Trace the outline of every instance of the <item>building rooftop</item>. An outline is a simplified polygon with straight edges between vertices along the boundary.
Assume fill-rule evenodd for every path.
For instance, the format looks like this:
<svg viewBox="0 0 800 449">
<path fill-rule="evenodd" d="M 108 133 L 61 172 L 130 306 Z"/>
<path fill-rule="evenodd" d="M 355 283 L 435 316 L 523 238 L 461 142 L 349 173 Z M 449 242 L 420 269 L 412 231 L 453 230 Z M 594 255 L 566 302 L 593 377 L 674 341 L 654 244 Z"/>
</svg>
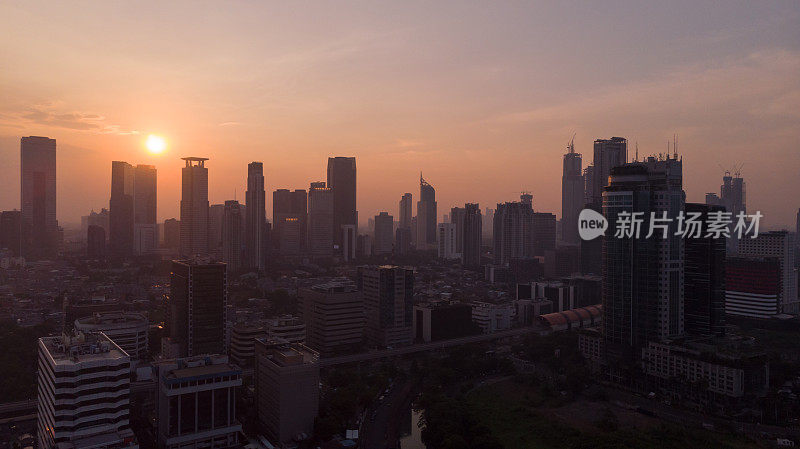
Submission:
<svg viewBox="0 0 800 449">
<path fill-rule="evenodd" d="M 270 339 L 262 338 L 257 340 L 259 344 L 265 345 L 267 349 L 269 357 L 279 366 L 291 366 L 317 363 L 319 359 L 319 354 L 304 345 L 295 343 L 290 343 L 282 339 Z"/>
<path fill-rule="evenodd" d="M 129 355 L 102 332 L 90 333 L 77 332 L 73 335 L 63 335 L 59 337 L 45 337 L 40 339 L 40 343 L 47 351 L 54 365 L 69 365 L 102 359 L 113 360 L 130 357 Z"/>
<path fill-rule="evenodd" d="M 143 314 L 135 312 L 98 312 L 91 316 L 80 318 L 75 321 L 76 326 L 87 327 L 101 326 L 108 329 L 120 329 L 127 328 L 144 324 L 148 325 L 148 320 Z"/>
</svg>

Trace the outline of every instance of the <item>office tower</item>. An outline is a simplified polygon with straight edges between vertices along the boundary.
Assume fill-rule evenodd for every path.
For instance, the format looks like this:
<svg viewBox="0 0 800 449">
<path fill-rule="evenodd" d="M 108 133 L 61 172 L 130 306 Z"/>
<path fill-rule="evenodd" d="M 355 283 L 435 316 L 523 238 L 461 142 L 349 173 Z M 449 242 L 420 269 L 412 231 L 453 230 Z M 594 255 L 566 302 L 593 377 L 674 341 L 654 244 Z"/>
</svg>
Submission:
<svg viewBox="0 0 800 449">
<path fill-rule="evenodd" d="M 21 205 L 24 255 L 29 258 L 48 257 L 55 255 L 58 242 L 58 224 L 56 216 L 56 140 L 37 136 L 30 136 L 21 138 Z"/>
<path fill-rule="evenodd" d="M 415 342 L 419 343 L 452 339 L 479 333 L 477 326 L 472 322 L 472 309 L 469 304 L 456 302 L 439 301 L 415 305 L 413 309 L 413 333 Z"/>
<path fill-rule="evenodd" d="M 266 204 L 263 169 L 263 164 L 260 162 L 251 162 L 248 166 L 248 172 L 246 198 L 247 213 L 246 214 L 246 231 L 244 241 L 246 245 L 246 263 L 248 267 L 262 271 L 265 269 L 266 257 L 264 253 L 265 247 L 265 238 L 264 231 L 266 224 Z"/>
<path fill-rule="evenodd" d="M 449 260 L 460 259 L 460 254 L 456 252 L 455 248 L 456 246 L 456 229 L 454 223 L 439 223 L 437 227 L 437 253 L 439 258 Z"/>
<path fill-rule="evenodd" d="M 185 161 L 185 166 L 182 170 L 182 196 L 180 206 L 180 255 L 188 257 L 199 255 L 208 255 L 208 217 L 209 213 L 208 190 L 208 170 L 204 165 L 208 158 L 192 157 L 181 158 Z"/>
<path fill-rule="evenodd" d="M 393 226 L 394 222 L 393 217 L 386 212 L 381 212 L 374 217 L 375 222 L 374 245 L 373 251 L 375 255 L 391 254 L 393 247 Z"/>
<path fill-rule="evenodd" d="M 329 157 L 327 169 L 327 187 L 331 189 L 333 196 L 333 215 L 332 234 L 334 237 L 334 244 L 341 249 L 342 243 L 341 239 L 343 235 L 340 228 L 344 225 L 358 225 L 356 194 L 356 162 L 355 157 Z"/>
<path fill-rule="evenodd" d="M 533 256 L 533 211 L 529 206 L 520 202 L 507 202 L 505 203 L 498 203 L 494 216 L 493 232 L 494 248 L 494 263 L 498 265 L 507 265 L 511 259 L 518 259 Z"/>
<path fill-rule="evenodd" d="M 307 192 L 302 189 L 291 191 L 287 189 L 279 189 L 273 192 L 273 209 L 274 235 L 275 245 L 282 255 L 297 256 L 306 247 L 307 225 Z M 291 228 L 288 236 L 284 236 L 284 222 Z"/>
<path fill-rule="evenodd" d="M 781 313 L 790 314 L 798 314 L 800 310 L 797 293 L 797 272 L 794 268 L 795 264 L 794 236 L 786 231 L 771 231 L 758 234 L 757 238 L 744 237 L 738 241 L 738 255 L 742 257 L 755 258 L 778 258 L 781 270 L 781 288 L 780 295 Z"/>
<path fill-rule="evenodd" d="M 487 207 L 483 216 L 482 231 L 484 237 L 493 238 L 493 230 L 495 209 L 492 209 Z"/>
<path fill-rule="evenodd" d="M 100 312 L 74 320 L 74 329 L 85 334 L 102 332 L 129 355 L 131 361 L 138 361 L 145 360 L 148 356 L 148 340 L 149 324 L 147 316 L 138 312 L 124 312 L 115 311 L 111 312 Z"/>
<path fill-rule="evenodd" d="M 435 197 L 435 189 L 420 176 L 420 199 L 417 204 L 417 233 L 416 246 L 417 250 L 425 250 L 434 248 L 437 242 L 437 234 L 436 230 L 437 222 L 437 205 Z"/>
<path fill-rule="evenodd" d="M 359 283 L 363 294 L 366 317 L 366 334 L 369 345 L 375 347 L 395 347 L 410 344 L 412 340 L 412 319 L 414 276 L 414 269 L 392 266 L 374 266 L 359 268 Z"/>
<path fill-rule="evenodd" d="M 474 203 L 467 203 L 464 208 L 463 229 L 463 245 L 461 253 L 461 261 L 464 266 L 469 267 L 480 267 L 481 257 L 482 235 L 482 220 L 481 211 L 478 204 Z"/>
<path fill-rule="evenodd" d="M 208 254 L 218 259 L 222 258 L 223 244 L 223 226 L 225 210 L 225 203 L 220 204 L 213 204 L 209 206 L 208 221 Z"/>
<path fill-rule="evenodd" d="M 453 207 L 449 218 L 445 215 L 443 222 L 447 223 L 448 222 L 454 224 L 455 238 L 455 242 L 454 251 L 460 255 L 463 251 L 464 239 L 464 230 L 465 208 Z"/>
<path fill-rule="evenodd" d="M 684 316 L 686 333 L 692 335 L 706 335 L 721 336 L 725 334 L 725 261 L 726 255 L 725 240 L 702 236 L 698 238 L 688 238 L 684 240 Z M 693 214 L 699 214 L 700 221 L 707 223 L 709 219 L 709 213 L 724 211 L 724 207 L 694 203 L 685 203 L 685 213 L 689 216 Z"/>
<path fill-rule="evenodd" d="M 522 192 L 520 195 L 520 202 L 525 205 L 533 209 L 533 197 L 531 193 L 529 192 Z"/>
<path fill-rule="evenodd" d="M 324 356 L 329 356 L 354 352 L 360 350 L 364 341 L 365 323 L 364 302 L 361 293 L 351 281 L 339 280 L 334 280 L 327 283 L 315 285 L 309 288 L 298 288 L 298 310 L 301 318 L 306 326 L 306 344 Z"/>
<path fill-rule="evenodd" d="M 357 225 L 342 225 L 342 256 L 344 262 L 350 262 L 356 259 L 357 235 Z"/>
<path fill-rule="evenodd" d="M 584 178 L 582 172 L 582 155 L 574 151 L 574 139 L 567 147 L 567 152 L 563 158 L 562 185 L 562 208 L 561 212 L 562 232 L 562 241 L 572 244 L 579 244 L 580 240 L 578 232 L 578 216 L 584 205 Z"/>
<path fill-rule="evenodd" d="M 158 447 L 168 449 L 195 448 L 230 448 L 239 447 L 238 435 L 243 429 L 236 417 L 237 390 L 242 384 L 242 372 L 240 368 L 229 363 L 225 355 L 213 355 L 159 362 L 154 364 L 157 376 L 156 410 L 157 414 L 156 425 Z"/>
<path fill-rule="evenodd" d="M 738 170 L 733 177 L 729 171 L 726 171 L 723 178 L 723 183 L 720 188 L 720 198 L 719 196 L 720 205 L 724 206 L 727 212 L 730 212 L 734 222 L 729 226 L 731 236 L 727 240 L 727 250 L 729 254 L 734 254 L 738 251 L 739 239 L 734 236 L 734 227 L 739 213 L 746 213 L 746 185 Z"/>
<path fill-rule="evenodd" d="M 627 214 L 642 212 L 641 231 L 637 237 L 617 237 L 611 234 L 602 240 L 602 272 L 604 277 L 602 287 L 604 340 L 608 354 L 627 356 L 634 354 L 649 342 L 684 335 L 684 239 L 676 234 L 677 224 L 675 219 L 664 230 L 656 228 L 653 236 L 647 238 L 650 222 L 650 211 L 660 218 L 664 212 L 670 218 L 675 218 L 684 209 L 685 195 L 682 188 L 682 161 L 668 156 L 664 159 L 649 158 L 642 162 L 636 162 L 612 168 L 609 183 L 603 191 L 603 213 L 611 230 L 618 230 L 618 222 Z"/>
<path fill-rule="evenodd" d="M 412 193 L 404 193 L 399 203 L 399 227 L 403 229 L 411 229 L 412 211 Z"/>
<path fill-rule="evenodd" d="M 123 161 L 112 161 L 112 173 L 109 222 L 110 226 L 110 234 L 109 239 L 111 254 L 116 257 L 129 257 L 133 254 L 134 221 L 134 171 L 133 166 Z"/>
<path fill-rule="evenodd" d="M 333 253 L 333 247 L 334 194 L 332 190 L 326 186 L 325 182 L 312 182 L 308 194 L 308 251 L 311 256 L 318 257 L 330 257 Z"/>
<path fill-rule="evenodd" d="M 271 441 L 278 445 L 290 441 L 298 435 L 312 436 L 319 405 L 319 386 L 320 378 L 319 355 L 304 345 L 280 340 L 257 339 L 256 344 L 255 382 L 257 415 L 259 427 Z"/>
<path fill-rule="evenodd" d="M 593 201 L 595 193 L 594 190 L 594 165 L 588 165 L 584 170 L 583 174 L 584 180 L 584 205 L 594 205 Z M 597 204 L 596 208 L 598 209 L 602 206 L 598 205 Z"/>
<path fill-rule="evenodd" d="M 134 168 L 134 186 L 133 190 L 134 212 L 133 239 L 133 253 L 139 255 L 151 253 L 157 248 L 158 237 L 157 230 L 157 171 L 155 166 L 139 164 Z"/>
<path fill-rule="evenodd" d="M 756 257 L 728 257 L 726 261 L 725 296 L 725 313 L 731 315 L 768 319 L 776 316 L 781 313 L 782 268 L 779 258 L 771 257 L 762 258 Z"/>
<path fill-rule="evenodd" d="M 102 227 L 95 225 L 90 225 L 87 230 L 87 254 L 89 257 L 98 258 L 105 257 L 106 253 L 106 238 L 104 229 Z"/>
<path fill-rule="evenodd" d="M 177 357 L 224 353 L 227 297 L 227 286 L 226 265 L 222 263 L 210 262 L 198 259 L 191 260 L 177 260 L 172 262 L 170 293 L 167 322 L 168 326 L 168 339 L 169 353 Z"/>
<path fill-rule="evenodd" d="M 180 220 L 173 218 L 171 218 L 164 221 L 164 247 L 176 250 L 178 250 L 180 246 Z"/>
<path fill-rule="evenodd" d="M 224 207 L 224 215 L 222 227 L 222 259 L 227 265 L 228 270 L 234 273 L 239 271 L 242 267 L 242 248 L 243 244 L 242 229 L 243 213 L 238 202 L 234 200 L 226 200 Z"/>
<path fill-rule="evenodd" d="M 363 257 L 368 257 L 372 256 L 372 250 L 373 246 L 372 243 L 372 236 L 368 234 L 360 234 L 357 238 L 357 252 L 358 256 Z"/>
<path fill-rule="evenodd" d="M 10 211 L 3 211 L 0 214 L 0 248 L 4 248 L 10 250 L 13 256 L 18 257 L 22 255 L 22 215 L 21 211 L 15 210 Z"/>
<path fill-rule="evenodd" d="M 709 205 L 718 206 L 722 206 L 722 202 L 720 197 L 715 193 L 706 193 L 705 196 L 705 204 Z"/>
<path fill-rule="evenodd" d="M 38 402 L 37 437 L 38 447 L 43 449 L 66 448 L 122 447 L 135 449 L 139 447 L 129 424 L 130 356 L 106 335 L 99 333 L 87 334 L 78 332 L 73 335 L 63 334 L 59 337 L 46 337 L 38 339 Z"/>
<path fill-rule="evenodd" d="M 627 162 L 627 139 L 620 137 L 613 137 L 610 139 L 597 139 L 594 143 L 594 152 L 592 176 L 592 197 L 590 203 L 598 207 L 602 204 L 602 196 L 604 187 L 608 184 L 608 180 L 612 168 L 616 166 L 622 165 Z"/>
<path fill-rule="evenodd" d="M 546 251 L 550 251 L 555 249 L 557 229 L 557 223 L 556 216 L 551 213 L 533 212 L 532 217 L 533 251 L 533 256 L 544 256 Z"/>
<path fill-rule="evenodd" d="M 103 207 L 99 213 L 92 210 L 89 215 L 81 217 L 81 231 L 85 236 L 88 231 L 88 227 L 92 225 L 99 226 L 105 231 L 106 239 L 110 234 L 110 223 L 109 210 Z"/>
<path fill-rule="evenodd" d="M 412 238 L 411 229 L 398 227 L 395 233 L 395 239 L 394 250 L 395 254 L 400 255 L 408 254 L 411 250 L 412 244 Z"/>
</svg>

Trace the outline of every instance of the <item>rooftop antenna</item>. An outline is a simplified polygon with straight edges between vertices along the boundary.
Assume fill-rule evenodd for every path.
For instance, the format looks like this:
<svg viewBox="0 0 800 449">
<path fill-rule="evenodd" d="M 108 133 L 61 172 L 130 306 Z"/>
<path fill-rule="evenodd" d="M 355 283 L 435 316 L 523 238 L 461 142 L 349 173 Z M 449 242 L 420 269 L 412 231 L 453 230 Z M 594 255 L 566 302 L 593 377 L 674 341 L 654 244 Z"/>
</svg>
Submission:
<svg viewBox="0 0 800 449">
<path fill-rule="evenodd" d="M 635 144 L 635 161 L 638 162 L 638 141 L 636 141 Z"/>
<path fill-rule="evenodd" d="M 574 153 L 574 140 L 576 133 L 573 133 L 573 135 L 570 141 L 567 146 L 568 152 L 569 153 L 571 154 Z"/>
<path fill-rule="evenodd" d="M 678 147 L 677 140 L 677 134 L 674 134 L 673 149 L 674 155 L 674 159 L 678 160 L 677 159 L 678 155 L 677 148 Z"/>
</svg>

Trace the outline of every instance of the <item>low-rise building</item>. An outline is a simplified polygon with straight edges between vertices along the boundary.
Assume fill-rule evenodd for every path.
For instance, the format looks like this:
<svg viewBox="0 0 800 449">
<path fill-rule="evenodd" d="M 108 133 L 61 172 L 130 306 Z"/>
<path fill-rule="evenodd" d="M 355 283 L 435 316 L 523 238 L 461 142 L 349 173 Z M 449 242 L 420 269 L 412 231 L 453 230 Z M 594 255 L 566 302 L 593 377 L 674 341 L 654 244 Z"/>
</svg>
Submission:
<svg viewBox="0 0 800 449">
<path fill-rule="evenodd" d="M 479 326 L 483 333 L 490 333 L 510 329 L 515 313 L 514 305 L 510 303 L 497 304 L 482 302 L 474 302 L 472 305 L 472 321 Z"/>
</svg>

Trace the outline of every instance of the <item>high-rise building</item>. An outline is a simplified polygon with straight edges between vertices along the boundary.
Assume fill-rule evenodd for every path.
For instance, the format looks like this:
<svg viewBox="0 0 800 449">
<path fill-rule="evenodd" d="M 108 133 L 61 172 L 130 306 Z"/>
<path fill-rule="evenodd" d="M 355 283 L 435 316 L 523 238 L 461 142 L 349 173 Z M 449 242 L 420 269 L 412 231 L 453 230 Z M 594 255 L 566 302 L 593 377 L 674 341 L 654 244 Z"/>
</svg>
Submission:
<svg viewBox="0 0 800 449">
<path fill-rule="evenodd" d="M 482 233 L 482 220 L 481 211 L 477 203 L 466 203 L 464 208 L 463 229 L 463 244 L 461 252 L 461 260 L 463 265 L 467 267 L 480 267 L 481 261 Z"/>
<path fill-rule="evenodd" d="M 222 257 L 223 245 L 223 226 L 225 210 L 225 203 L 219 204 L 211 204 L 209 207 L 208 220 L 208 237 L 209 241 L 208 248 L 208 254 L 215 258 L 219 259 Z"/>
<path fill-rule="evenodd" d="M 287 189 L 279 189 L 273 192 L 273 234 L 276 247 L 281 255 L 297 256 L 306 247 L 307 225 L 307 216 L 308 212 L 306 191 L 302 189 L 291 191 Z M 290 228 L 284 236 L 284 226 Z"/>
<path fill-rule="evenodd" d="M 532 216 L 533 255 L 538 256 L 544 256 L 546 252 L 555 249 L 557 229 L 557 222 L 556 217 L 553 213 L 534 212 Z"/>
<path fill-rule="evenodd" d="M 412 211 L 412 193 L 404 193 L 399 203 L 399 227 L 403 229 L 411 229 L 411 221 L 413 216 Z"/>
<path fill-rule="evenodd" d="M 610 139 L 597 139 L 594 143 L 594 150 L 592 176 L 592 195 L 590 203 L 598 207 L 602 204 L 602 195 L 605 187 L 608 183 L 610 174 L 613 167 L 625 164 L 627 161 L 627 139 L 620 137 L 613 137 Z"/>
<path fill-rule="evenodd" d="M 44 449 L 67 448 L 115 448 L 138 449 L 138 444 L 129 424 L 130 357 L 123 349 L 103 333 L 88 334 L 79 332 L 72 335 L 40 338 L 38 342 L 38 402 L 37 437 L 38 447 Z"/>
<path fill-rule="evenodd" d="M 327 169 L 327 187 L 331 189 L 333 197 L 333 213 L 332 234 L 334 238 L 334 244 L 341 250 L 343 233 L 340 228 L 344 225 L 358 225 L 356 186 L 356 157 L 329 157 Z"/>
<path fill-rule="evenodd" d="M 464 230 L 465 208 L 459 207 L 452 207 L 449 218 L 445 215 L 443 222 L 447 223 L 448 222 L 454 224 L 455 240 L 454 252 L 460 254 L 462 253 L 464 244 Z"/>
<path fill-rule="evenodd" d="M 85 235 L 88 233 L 88 227 L 92 225 L 101 227 L 105 232 L 106 240 L 110 234 L 110 223 L 109 210 L 103 207 L 99 213 L 92 210 L 89 215 L 81 217 L 81 233 Z"/>
<path fill-rule="evenodd" d="M 412 233 L 410 229 L 406 228 L 398 227 L 395 233 L 395 239 L 394 250 L 395 254 L 400 255 L 408 254 L 410 252 L 412 245 Z"/>
<path fill-rule="evenodd" d="M 394 266 L 373 266 L 359 268 L 359 283 L 363 294 L 366 317 L 366 334 L 369 345 L 375 347 L 394 347 L 411 344 L 412 340 L 412 319 L 414 279 L 414 269 Z"/>
<path fill-rule="evenodd" d="M 49 257 L 54 255 L 57 249 L 59 229 L 56 214 L 56 140 L 45 137 L 30 136 L 21 138 L 21 204 L 24 256 L 30 258 Z"/>
<path fill-rule="evenodd" d="M 520 202 L 525 205 L 533 209 L 533 197 L 531 193 L 526 191 L 520 194 Z"/>
<path fill-rule="evenodd" d="M 290 441 L 298 435 L 312 436 L 319 405 L 319 387 L 320 377 L 319 356 L 316 352 L 301 344 L 289 343 L 284 340 L 256 339 L 255 385 L 257 414 L 259 427 L 269 439 L 278 445 Z"/>
<path fill-rule="evenodd" d="M 134 167 L 128 163 L 123 161 L 112 161 L 112 173 L 110 207 L 110 235 L 109 242 L 112 255 L 116 257 L 128 257 L 133 254 L 134 238 Z"/>
<path fill-rule="evenodd" d="M 456 252 L 456 226 L 452 223 L 439 223 L 437 227 L 437 253 L 439 258 L 447 260 L 454 260 L 460 258 L 460 254 Z"/>
<path fill-rule="evenodd" d="M 325 182 L 313 182 L 310 186 L 308 194 L 308 251 L 311 256 L 318 257 L 329 257 L 333 255 L 333 247 L 334 194 L 332 190 L 326 186 Z"/>
<path fill-rule="evenodd" d="M 746 184 L 738 171 L 732 176 L 730 172 L 726 171 L 723 177 L 723 183 L 720 187 L 719 204 L 725 207 L 726 211 L 731 213 L 733 223 L 729 226 L 730 236 L 727 240 L 727 251 L 731 254 L 737 254 L 739 243 L 739 239 L 734 236 L 734 228 L 739 213 L 746 213 Z"/>
<path fill-rule="evenodd" d="M 263 169 L 263 164 L 259 162 L 251 162 L 248 166 L 247 188 L 246 195 L 246 229 L 244 241 L 246 245 L 246 263 L 248 267 L 264 271 L 266 260 L 264 252 L 266 247 L 264 231 L 266 224 L 266 204 Z"/>
<path fill-rule="evenodd" d="M 601 205 L 595 205 L 593 201 L 595 193 L 594 192 L 594 166 L 590 164 L 585 168 L 583 172 L 584 182 L 584 205 L 591 205 L 600 210 Z"/>
<path fill-rule="evenodd" d="M 494 216 L 493 232 L 494 250 L 494 263 L 498 265 L 507 265 L 511 259 L 516 259 L 532 257 L 533 253 L 533 211 L 529 205 L 519 202 L 507 202 L 505 203 L 498 203 Z"/>
<path fill-rule="evenodd" d="M 147 316 L 138 312 L 126 312 L 115 311 L 111 312 L 100 312 L 74 320 L 74 329 L 87 334 L 101 332 L 103 333 L 130 356 L 130 360 L 135 361 L 145 360 L 148 355 L 148 340 L 149 324 Z"/>
<path fill-rule="evenodd" d="M 482 229 L 483 237 L 493 238 L 493 230 L 495 209 L 490 209 L 492 208 L 486 207 L 484 213 L 483 218 Z"/>
<path fill-rule="evenodd" d="M 575 152 L 574 145 L 574 141 L 571 141 L 567 148 L 567 152 L 563 158 L 562 185 L 562 208 L 561 212 L 562 240 L 571 244 L 579 244 L 580 240 L 578 232 L 578 217 L 584 206 L 584 178 L 582 172 L 582 155 Z"/>
<path fill-rule="evenodd" d="M 134 216 L 133 233 L 133 253 L 139 255 L 151 253 L 157 248 L 158 241 L 157 226 L 157 171 L 154 165 L 139 164 L 134 168 L 133 209 Z"/>
<path fill-rule="evenodd" d="M 301 318 L 306 326 L 306 344 L 324 356 L 329 356 L 359 351 L 363 345 L 365 334 L 365 323 L 364 302 L 361 293 L 351 281 L 335 280 L 324 284 L 319 284 L 309 288 L 299 288 L 298 293 L 298 308 Z"/>
<path fill-rule="evenodd" d="M 722 204 L 721 198 L 715 193 L 711 192 L 713 193 L 706 193 L 705 196 L 705 205 L 721 206 Z"/>
<path fill-rule="evenodd" d="M 98 258 L 105 257 L 106 253 L 106 238 L 105 231 L 102 227 L 95 225 L 89 225 L 87 232 L 87 253 L 88 257 Z"/>
<path fill-rule="evenodd" d="M 228 270 L 235 273 L 242 268 L 242 249 L 243 245 L 242 230 L 243 213 L 238 202 L 234 200 L 226 200 L 224 208 L 224 215 L 222 227 L 222 259 L 227 265 Z"/>
<path fill-rule="evenodd" d="M 184 157 L 185 165 L 182 169 L 182 196 L 180 206 L 180 255 L 188 257 L 208 254 L 208 226 L 209 222 L 208 181 L 208 170 L 204 165 L 208 158 L 192 157 Z"/>
<path fill-rule="evenodd" d="M 778 258 L 781 270 L 781 286 L 780 295 L 781 313 L 797 315 L 800 311 L 797 288 L 797 272 L 795 268 L 794 236 L 786 231 L 772 231 L 760 233 L 754 239 L 746 236 L 738 241 L 738 255 L 742 257 L 755 258 Z"/>
<path fill-rule="evenodd" d="M 0 214 L 0 247 L 11 251 L 13 256 L 18 257 L 22 255 L 22 216 L 21 211 L 15 210 L 10 211 L 2 211 Z"/>
<path fill-rule="evenodd" d="M 192 358 L 184 358 L 154 363 L 158 381 L 155 406 L 157 414 L 156 425 L 158 447 L 168 449 L 195 448 L 228 448 L 239 447 L 238 436 L 243 429 L 237 419 L 236 408 L 237 389 L 242 385 L 242 372 L 240 368 L 230 364 L 225 355 L 212 355 Z"/>
<path fill-rule="evenodd" d="M 772 318 L 781 313 L 781 305 L 782 273 L 780 259 L 773 257 L 762 258 L 754 257 L 727 257 L 726 262 L 725 297 L 725 314 L 754 318 Z"/>
<path fill-rule="evenodd" d="M 171 249 L 178 250 L 180 246 L 180 224 L 179 219 L 171 218 L 164 221 L 164 247 Z"/>
<path fill-rule="evenodd" d="M 226 264 L 206 261 L 198 259 L 173 261 L 172 266 L 167 324 L 169 337 L 162 352 L 166 352 L 175 357 L 182 357 L 206 354 L 218 354 L 225 353 L 224 345 L 226 320 L 227 290 Z"/>
<path fill-rule="evenodd" d="M 348 262 L 352 261 L 356 259 L 357 235 L 357 225 L 342 225 L 342 231 L 343 235 L 342 240 L 342 253 L 343 261 Z"/>
<path fill-rule="evenodd" d="M 682 161 L 668 156 L 664 159 L 649 158 L 642 162 L 636 162 L 612 168 L 608 186 L 603 191 L 603 213 L 607 220 L 609 229 L 616 230 L 621 226 L 617 223 L 636 213 L 641 213 L 641 232 L 637 235 L 633 226 L 631 236 L 605 236 L 602 246 L 602 274 L 603 326 L 606 352 L 618 356 L 632 356 L 650 341 L 657 341 L 670 337 L 682 336 L 684 332 L 684 256 L 683 240 L 676 232 L 676 218 L 684 208 L 685 196 L 682 186 Z M 656 233 L 647 239 L 651 212 L 660 218 L 664 214 L 673 220 L 661 228 L 654 228 Z"/>
<path fill-rule="evenodd" d="M 424 180 L 420 174 L 420 199 L 417 204 L 417 231 L 416 246 L 417 250 L 424 250 L 434 248 L 437 242 L 437 203 L 435 197 L 435 191 L 434 187 Z"/>
<path fill-rule="evenodd" d="M 381 212 L 374 218 L 375 222 L 374 245 L 373 251 L 375 255 L 391 254 L 393 247 L 393 226 L 394 222 L 393 217 L 386 212 Z"/>
<path fill-rule="evenodd" d="M 725 267 L 726 255 L 725 240 L 705 236 L 684 239 L 684 310 L 685 330 L 687 334 L 721 336 L 725 334 Z M 709 213 L 724 211 L 724 207 L 695 203 L 685 203 L 685 211 L 687 215 L 698 214 L 701 221 L 705 223 L 709 220 Z"/>
</svg>

